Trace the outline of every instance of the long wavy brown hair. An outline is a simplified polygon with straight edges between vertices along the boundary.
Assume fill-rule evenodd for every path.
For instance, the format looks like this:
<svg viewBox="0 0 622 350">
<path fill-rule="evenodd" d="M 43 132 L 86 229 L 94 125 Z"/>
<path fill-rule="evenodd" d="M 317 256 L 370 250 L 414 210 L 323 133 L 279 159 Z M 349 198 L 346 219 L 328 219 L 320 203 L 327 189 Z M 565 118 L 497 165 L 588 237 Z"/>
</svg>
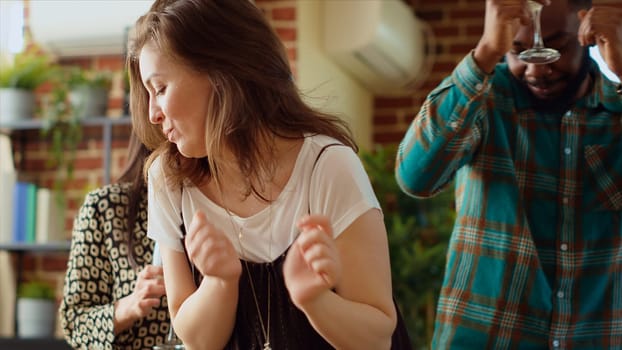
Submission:
<svg viewBox="0 0 622 350">
<path fill-rule="evenodd" d="M 134 247 L 139 246 L 139 237 L 134 233 L 138 230 L 144 229 L 136 226 L 139 222 L 141 206 L 147 197 L 147 186 L 143 172 L 143 167 L 151 152 L 140 140 L 134 132 L 132 132 L 129 140 L 128 155 L 126 165 L 117 181 L 119 183 L 130 183 L 128 195 L 128 202 L 126 207 L 125 240 L 128 245 L 130 264 L 135 267 L 149 262 L 139 261 L 142 257 L 137 257 Z"/>
<path fill-rule="evenodd" d="M 127 66 L 130 74 L 130 109 L 136 133 L 148 147 L 155 149 L 153 156 L 161 155 L 165 173 L 170 184 L 181 185 L 186 177 L 197 185 L 214 178 L 218 181 L 218 165 L 225 149 L 234 154 L 247 182 L 247 193 L 258 193 L 254 184 L 261 184 L 276 166 L 274 154 L 274 137 L 302 138 L 306 135 L 323 134 L 334 138 L 358 151 L 356 144 L 346 123 L 338 117 L 315 110 L 305 103 L 294 81 L 284 46 L 260 10 L 251 1 L 239 0 L 157 0 L 147 13 L 138 19 L 128 42 Z M 175 145 L 167 142 L 163 137 L 161 127 L 150 124 L 148 117 L 148 93 L 142 84 L 139 68 L 140 50 L 148 43 L 152 43 L 161 53 L 201 74 L 206 74 L 213 89 L 209 101 L 205 140 L 207 152 L 206 158 L 193 159 L 182 157 Z"/>
</svg>

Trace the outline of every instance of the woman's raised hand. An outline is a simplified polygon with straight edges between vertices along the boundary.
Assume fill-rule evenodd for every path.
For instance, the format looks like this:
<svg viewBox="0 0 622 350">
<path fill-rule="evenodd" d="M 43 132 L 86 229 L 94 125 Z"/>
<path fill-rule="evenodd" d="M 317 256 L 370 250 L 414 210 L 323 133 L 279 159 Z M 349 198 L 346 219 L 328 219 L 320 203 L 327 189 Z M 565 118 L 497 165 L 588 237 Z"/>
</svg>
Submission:
<svg viewBox="0 0 622 350">
<path fill-rule="evenodd" d="M 219 278 L 227 281 L 238 279 L 241 274 L 241 263 L 234 247 L 231 242 L 223 232 L 208 221 L 205 215 L 202 211 L 197 211 L 193 218 L 186 236 L 185 243 L 189 258 L 203 276 L 209 276 Z"/>
<path fill-rule="evenodd" d="M 578 34 L 578 39 L 582 46 L 597 45 L 601 55 L 611 71 L 618 76 L 622 78 L 622 9 L 602 6 L 595 6 L 588 11 L 584 10 L 579 11 L 578 16 L 581 22 Z"/>
<path fill-rule="evenodd" d="M 318 215 L 309 215 L 302 218 L 297 225 L 301 232 L 290 248 L 284 266 L 284 277 L 285 283 L 294 304 L 300 307 L 306 303 L 315 299 L 322 293 L 336 287 L 341 280 L 342 266 L 339 252 L 332 234 L 332 228 L 327 217 Z"/>
</svg>

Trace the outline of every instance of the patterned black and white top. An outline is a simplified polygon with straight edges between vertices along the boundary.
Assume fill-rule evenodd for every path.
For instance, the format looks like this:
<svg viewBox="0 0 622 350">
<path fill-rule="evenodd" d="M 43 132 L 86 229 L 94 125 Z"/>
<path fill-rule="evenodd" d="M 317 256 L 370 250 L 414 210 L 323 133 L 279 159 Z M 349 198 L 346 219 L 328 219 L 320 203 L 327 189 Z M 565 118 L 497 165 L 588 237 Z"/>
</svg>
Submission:
<svg viewBox="0 0 622 350">
<path fill-rule="evenodd" d="M 60 320 L 66 341 L 75 349 L 150 349 L 153 345 L 163 343 L 169 328 L 169 320 L 165 297 L 159 307 L 154 309 L 147 317 L 137 322 L 130 328 L 115 336 L 113 330 L 114 302 L 130 294 L 134 287 L 138 272 L 130 264 L 126 234 L 124 230 L 130 183 L 108 185 L 88 193 L 74 221 L 73 227 L 71 249 L 64 285 L 64 294 L 60 309 Z M 138 270 L 151 262 L 154 242 L 147 237 L 147 202 L 146 193 L 141 203 L 133 234 L 137 236 L 139 242 L 134 248 Z"/>
</svg>

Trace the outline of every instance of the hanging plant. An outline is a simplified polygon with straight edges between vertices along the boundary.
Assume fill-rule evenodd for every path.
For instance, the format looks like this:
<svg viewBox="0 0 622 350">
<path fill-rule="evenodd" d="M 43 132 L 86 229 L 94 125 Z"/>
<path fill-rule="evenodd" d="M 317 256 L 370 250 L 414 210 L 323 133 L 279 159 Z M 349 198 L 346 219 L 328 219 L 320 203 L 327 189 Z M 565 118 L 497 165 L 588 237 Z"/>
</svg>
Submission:
<svg viewBox="0 0 622 350">
<path fill-rule="evenodd" d="M 58 204 L 63 208 L 67 205 L 64 195 L 63 196 L 66 184 L 73 179 L 74 165 L 76 157 L 77 148 L 82 138 L 82 127 L 71 105 L 68 101 L 67 89 L 62 85 L 56 85 L 50 94 L 48 101 L 43 109 L 43 114 L 44 126 L 42 129 L 42 136 L 50 142 L 50 156 L 47 161 L 46 166 L 56 170 L 53 187 L 57 197 Z"/>
</svg>

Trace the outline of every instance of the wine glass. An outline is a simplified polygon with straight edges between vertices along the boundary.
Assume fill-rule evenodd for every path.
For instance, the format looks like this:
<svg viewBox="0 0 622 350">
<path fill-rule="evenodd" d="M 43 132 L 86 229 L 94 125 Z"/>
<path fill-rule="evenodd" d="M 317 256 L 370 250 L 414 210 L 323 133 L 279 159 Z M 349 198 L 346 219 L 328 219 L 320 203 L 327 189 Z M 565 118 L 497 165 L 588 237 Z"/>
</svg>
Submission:
<svg viewBox="0 0 622 350">
<path fill-rule="evenodd" d="M 524 62 L 535 64 L 546 64 L 554 62 L 560 58 L 560 54 L 557 50 L 550 48 L 544 48 L 541 32 L 541 22 L 540 17 L 543 5 L 537 1 L 529 0 L 527 2 L 532 15 L 534 32 L 533 47 L 523 51 L 517 56 Z"/>
<path fill-rule="evenodd" d="M 173 328 L 172 319 L 169 326 L 169 331 L 165 340 L 164 343 L 152 346 L 152 350 L 185 350 L 185 347 L 181 341 L 177 336 Z M 153 253 L 153 259 L 152 264 L 156 266 L 162 266 L 162 261 L 158 244 L 156 242 Z"/>
</svg>

